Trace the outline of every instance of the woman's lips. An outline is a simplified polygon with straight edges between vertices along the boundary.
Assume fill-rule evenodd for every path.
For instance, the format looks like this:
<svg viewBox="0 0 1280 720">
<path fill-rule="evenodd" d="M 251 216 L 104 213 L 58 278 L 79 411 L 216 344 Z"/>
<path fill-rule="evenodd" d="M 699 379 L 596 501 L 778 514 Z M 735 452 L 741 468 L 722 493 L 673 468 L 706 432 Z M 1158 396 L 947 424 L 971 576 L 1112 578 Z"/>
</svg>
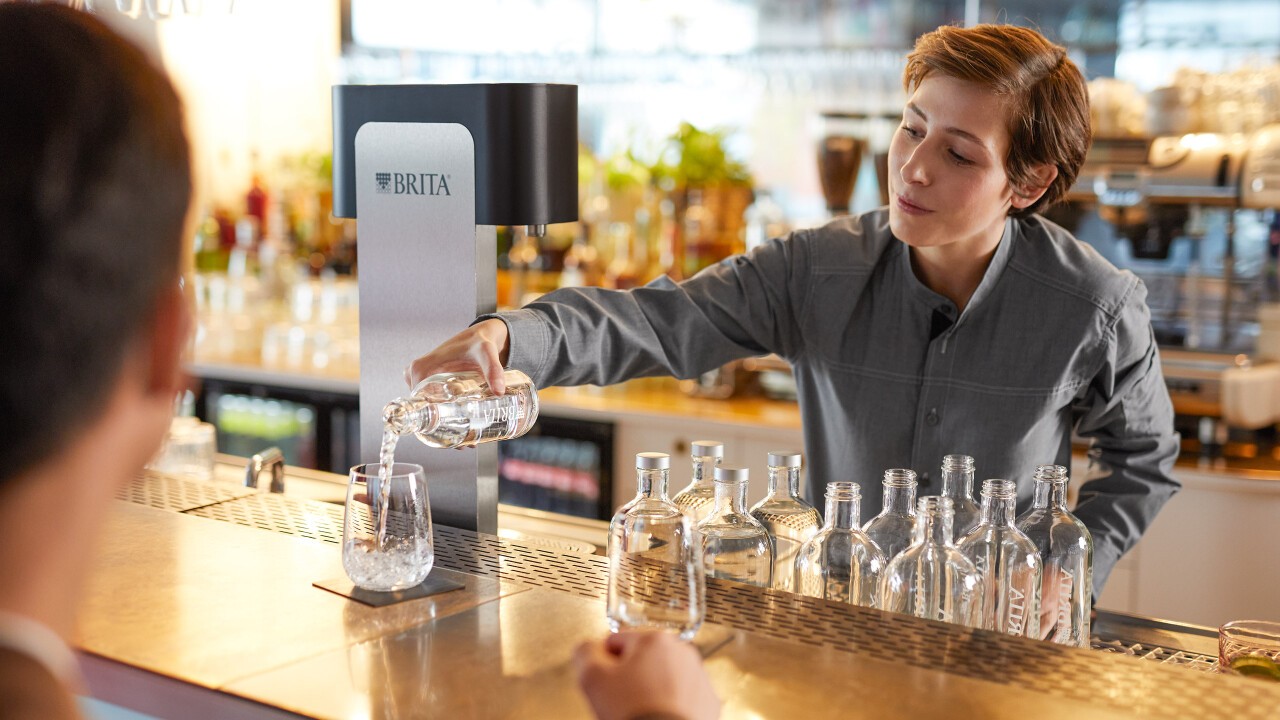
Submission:
<svg viewBox="0 0 1280 720">
<path fill-rule="evenodd" d="M 911 215 L 925 215 L 931 213 L 932 211 L 910 202 L 899 195 L 896 198 L 898 208 L 904 212 Z"/>
</svg>

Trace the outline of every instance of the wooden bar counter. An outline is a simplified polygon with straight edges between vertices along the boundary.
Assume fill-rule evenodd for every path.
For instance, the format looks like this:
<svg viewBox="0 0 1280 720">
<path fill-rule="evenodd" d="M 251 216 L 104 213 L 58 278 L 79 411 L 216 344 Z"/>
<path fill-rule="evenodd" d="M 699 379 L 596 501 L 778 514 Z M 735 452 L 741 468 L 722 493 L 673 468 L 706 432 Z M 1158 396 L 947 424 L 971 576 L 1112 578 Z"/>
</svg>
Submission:
<svg viewBox="0 0 1280 720">
<path fill-rule="evenodd" d="M 607 564 L 598 556 L 564 552 L 436 526 L 436 572 L 463 583 L 462 589 L 375 609 L 313 586 L 312 582 L 343 577 L 338 543 L 342 508 L 334 504 L 252 492 L 223 482 L 202 483 L 148 474 L 120 492 L 83 608 L 78 643 L 90 695 L 163 718 L 289 717 L 354 718 L 480 717 L 563 718 L 590 717 L 576 687 L 569 658 L 578 642 L 607 633 L 602 599 Z M 1273 717 L 1280 713 L 1280 685 L 1092 651 L 1068 648 L 713 580 L 708 583 L 708 623 L 699 639 L 713 683 L 725 702 L 724 717 L 958 718 Z"/>
</svg>

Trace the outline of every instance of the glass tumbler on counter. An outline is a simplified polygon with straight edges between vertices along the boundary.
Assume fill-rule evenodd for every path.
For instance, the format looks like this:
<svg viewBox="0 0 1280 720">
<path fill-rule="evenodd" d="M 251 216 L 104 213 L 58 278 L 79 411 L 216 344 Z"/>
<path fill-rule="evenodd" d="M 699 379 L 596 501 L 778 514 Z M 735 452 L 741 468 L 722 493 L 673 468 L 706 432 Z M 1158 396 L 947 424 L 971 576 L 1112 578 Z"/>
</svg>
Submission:
<svg viewBox="0 0 1280 720">
<path fill-rule="evenodd" d="M 1220 672 L 1280 681 L 1280 622 L 1253 620 L 1240 620 L 1226 623 L 1219 630 L 1219 668 Z"/>
<path fill-rule="evenodd" d="M 978 525 L 980 518 L 979 506 L 973 501 L 974 460 L 971 456 L 956 454 L 944 456 L 942 467 L 942 496 L 950 498 L 953 503 L 953 539 L 957 541 L 965 536 Z"/>
<path fill-rule="evenodd" d="M 750 509 L 750 513 L 766 530 L 774 542 L 773 588 L 794 592 L 796 558 L 801 546 L 819 530 L 822 520 L 815 508 L 799 496 L 800 470 L 803 458 L 799 452 L 772 451 L 767 454 L 768 474 L 768 495 Z"/>
<path fill-rule="evenodd" d="M 646 452 L 636 455 L 637 496 L 617 511 L 610 523 L 608 543 L 609 573 L 607 596 L 607 617 L 611 629 L 651 628 L 676 632 L 684 639 L 691 639 L 701 625 L 705 612 L 705 584 L 700 542 L 692 520 L 671 502 L 667 495 L 670 459 L 667 454 Z"/>
<path fill-rule="evenodd" d="M 1042 575 L 1040 556 L 1035 544 L 1014 526 L 1016 487 L 1011 480 L 989 479 L 984 482 L 982 492 L 981 520 L 978 526 L 960 540 L 957 547 L 976 567 L 983 580 L 982 628 L 1008 634 L 1040 639 L 1040 599 Z"/>
<path fill-rule="evenodd" d="M 715 496 L 713 468 L 721 463 L 724 452 L 723 444 L 716 441 L 698 440 L 691 443 L 692 476 L 690 484 L 675 495 L 672 502 L 688 514 L 694 523 L 700 522 L 714 508 Z"/>
<path fill-rule="evenodd" d="M 826 491 L 825 523 L 817 533 L 802 545 L 795 562 L 795 590 L 804 595 L 869 607 L 877 606 L 880 579 L 886 563 L 883 553 L 859 528 L 860 487 L 852 482 L 828 483 Z"/>
<path fill-rule="evenodd" d="M 917 486 L 917 477 L 914 471 L 907 469 L 889 469 L 884 472 L 882 507 L 881 512 L 866 523 L 862 529 L 884 554 L 888 562 L 912 543 L 916 521 L 915 500 Z"/>
<path fill-rule="evenodd" d="M 702 541 L 703 563 L 707 576 L 731 580 L 767 587 L 771 586 L 773 563 L 773 544 L 764 526 L 747 512 L 746 495 L 749 472 L 746 468 L 722 465 L 714 469 L 716 498 L 713 511 L 696 526 Z"/>
<path fill-rule="evenodd" d="M 1033 507 L 1017 519 L 1016 525 L 1036 546 L 1040 554 L 1042 569 L 1041 610 L 1041 636 L 1058 644 L 1080 647 L 1090 647 L 1090 618 L 1092 591 L 1093 542 L 1089 531 L 1066 507 L 1067 468 L 1055 465 L 1041 465 L 1035 470 Z"/>
<path fill-rule="evenodd" d="M 342 562 L 347 575 L 357 587 L 374 591 L 397 591 L 416 586 L 425 580 L 433 566 L 434 552 L 430 507 L 424 470 L 419 464 L 395 463 L 384 479 L 381 464 L 372 463 L 353 467 L 350 472 L 346 498 L 342 553 Z"/>
<path fill-rule="evenodd" d="M 951 539 L 952 509 L 949 497 L 927 496 L 919 499 L 913 541 L 909 547 L 889 562 L 881 584 L 881 609 L 979 628 L 982 618 L 982 580 L 975 566 L 957 550 Z"/>
</svg>

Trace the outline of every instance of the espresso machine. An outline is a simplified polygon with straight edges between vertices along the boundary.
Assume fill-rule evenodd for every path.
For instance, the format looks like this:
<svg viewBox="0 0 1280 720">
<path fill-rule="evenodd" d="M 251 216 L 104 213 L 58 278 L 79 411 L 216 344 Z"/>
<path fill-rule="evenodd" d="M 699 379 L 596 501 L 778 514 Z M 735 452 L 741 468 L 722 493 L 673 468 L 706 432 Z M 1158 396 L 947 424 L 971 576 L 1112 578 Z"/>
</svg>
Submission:
<svg viewBox="0 0 1280 720">
<path fill-rule="evenodd" d="M 333 87 L 333 215 L 358 220 L 360 359 L 360 456 L 371 462 L 379 458 L 383 405 L 407 392 L 404 371 L 410 362 L 471 324 L 478 314 L 496 309 L 496 226 L 527 226 L 530 235 L 541 237 L 547 224 L 577 221 L 577 86 L 550 84 L 503 83 L 444 85 L 341 85 Z M 396 460 L 421 464 L 426 470 L 434 520 L 450 526 L 497 533 L 497 449 L 491 444 L 460 450 L 431 449 L 411 438 L 397 445 Z"/>
<path fill-rule="evenodd" d="M 1055 211 L 1052 218 L 1072 228 L 1084 209 L 1093 209 L 1115 229 L 1117 235 L 1131 241 L 1133 258 L 1155 260 L 1167 258 L 1174 238 L 1184 235 L 1199 243 L 1204 237 L 1205 216 L 1220 212 L 1225 235 L 1221 278 L 1180 277 L 1173 286 L 1188 328 L 1177 333 L 1161 332 L 1162 309 L 1152 302 L 1153 323 L 1163 346 L 1161 351 L 1164 374 L 1178 415 L 1200 418 L 1194 433 L 1203 447 L 1219 448 L 1227 443 L 1228 427 L 1251 430 L 1268 428 L 1280 419 L 1280 358 L 1260 351 L 1267 338 L 1265 327 L 1256 344 L 1244 328 L 1255 314 L 1260 321 L 1268 314 L 1250 291 L 1240 287 L 1236 264 L 1237 212 L 1244 210 L 1270 211 L 1280 207 L 1280 126 L 1270 126 L 1250 135 L 1202 133 L 1152 138 L 1096 138 L 1069 196 L 1068 209 Z"/>
</svg>

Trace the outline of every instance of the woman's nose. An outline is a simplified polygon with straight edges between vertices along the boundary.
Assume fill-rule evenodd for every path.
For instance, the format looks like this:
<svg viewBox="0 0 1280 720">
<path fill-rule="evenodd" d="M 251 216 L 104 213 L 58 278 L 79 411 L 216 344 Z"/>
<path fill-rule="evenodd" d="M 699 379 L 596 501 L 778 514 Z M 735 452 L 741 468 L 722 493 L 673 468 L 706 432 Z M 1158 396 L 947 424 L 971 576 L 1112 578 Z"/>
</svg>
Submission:
<svg viewBox="0 0 1280 720">
<path fill-rule="evenodd" d="M 900 174 L 904 183 L 909 185 L 916 184 L 928 184 L 930 174 L 924 160 L 924 154 L 921 147 L 917 146 L 908 155 L 901 168 Z"/>
</svg>

